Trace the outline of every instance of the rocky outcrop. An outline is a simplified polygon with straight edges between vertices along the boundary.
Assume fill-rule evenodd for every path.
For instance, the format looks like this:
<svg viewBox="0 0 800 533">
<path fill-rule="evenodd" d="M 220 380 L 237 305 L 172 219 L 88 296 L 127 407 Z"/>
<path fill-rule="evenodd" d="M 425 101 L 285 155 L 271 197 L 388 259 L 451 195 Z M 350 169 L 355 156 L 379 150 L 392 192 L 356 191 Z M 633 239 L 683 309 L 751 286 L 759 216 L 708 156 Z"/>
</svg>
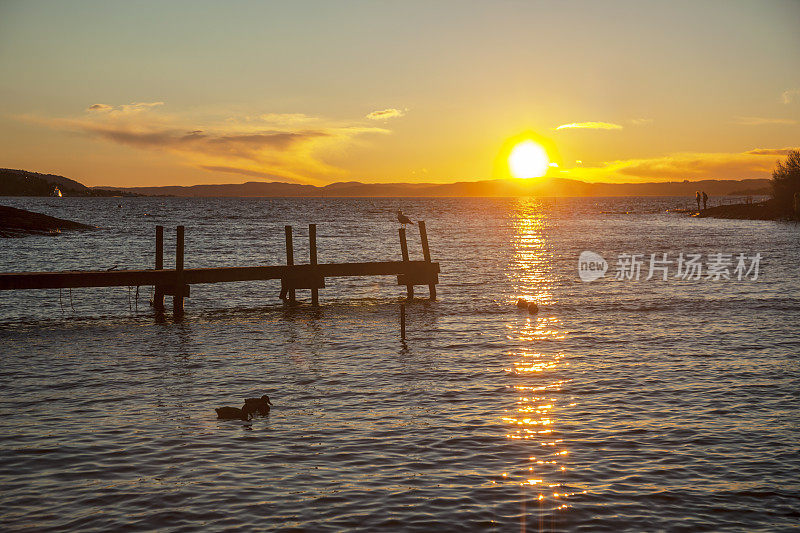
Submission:
<svg viewBox="0 0 800 533">
<path fill-rule="evenodd" d="M 5 206 L 0 206 L 0 237 L 20 237 L 28 235 L 58 235 L 61 231 L 94 229 L 96 227 L 76 222 L 65 220 L 50 216 L 21 209 Z"/>
<path fill-rule="evenodd" d="M 731 219 L 754 220 L 778 220 L 787 218 L 786 215 L 779 210 L 774 200 L 771 199 L 763 202 L 723 205 L 701 210 L 696 216 L 700 218 L 718 218 Z"/>
</svg>

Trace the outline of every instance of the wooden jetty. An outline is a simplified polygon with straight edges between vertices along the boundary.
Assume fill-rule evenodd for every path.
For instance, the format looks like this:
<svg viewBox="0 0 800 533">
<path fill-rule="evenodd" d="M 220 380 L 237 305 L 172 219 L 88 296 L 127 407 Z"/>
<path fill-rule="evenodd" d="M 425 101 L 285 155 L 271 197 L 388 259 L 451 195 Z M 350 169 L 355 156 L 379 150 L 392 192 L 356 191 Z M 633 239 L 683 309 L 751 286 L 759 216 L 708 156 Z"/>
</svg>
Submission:
<svg viewBox="0 0 800 533">
<path fill-rule="evenodd" d="M 291 226 L 285 226 L 286 246 L 286 265 L 217 267 L 209 268 L 184 268 L 184 226 L 177 227 L 174 269 L 164 269 L 164 226 L 156 226 L 155 264 L 153 270 L 116 270 L 0 273 L 0 290 L 51 289 L 124 286 L 154 286 L 153 307 L 157 313 L 165 313 L 164 296 L 173 296 L 173 316 L 178 317 L 184 315 L 184 298 L 190 295 L 190 285 L 195 284 L 281 279 L 280 298 L 295 304 L 297 289 L 311 289 L 312 306 L 319 305 L 319 289 L 325 288 L 325 279 L 331 277 L 376 276 L 397 276 L 397 285 L 406 285 L 407 299 L 414 299 L 414 285 L 428 285 L 430 299 L 435 301 L 440 263 L 432 262 L 424 221 L 418 221 L 424 260 L 410 260 L 405 228 L 399 228 L 402 261 L 346 263 L 317 263 L 316 224 L 309 224 L 309 264 L 295 264 Z"/>
</svg>

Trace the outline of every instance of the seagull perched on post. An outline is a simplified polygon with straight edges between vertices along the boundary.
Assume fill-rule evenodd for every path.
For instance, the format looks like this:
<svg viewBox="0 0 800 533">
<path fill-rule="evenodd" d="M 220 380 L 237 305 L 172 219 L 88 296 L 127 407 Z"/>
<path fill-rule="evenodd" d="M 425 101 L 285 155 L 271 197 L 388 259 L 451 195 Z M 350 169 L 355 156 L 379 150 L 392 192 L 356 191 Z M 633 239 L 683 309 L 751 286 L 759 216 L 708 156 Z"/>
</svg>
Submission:
<svg viewBox="0 0 800 533">
<path fill-rule="evenodd" d="M 398 210 L 397 215 L 398 221 L 404 226 L 407 224 L 415 224 L 408 217 L 403 214 L 401 210 Z"/>
</svg>

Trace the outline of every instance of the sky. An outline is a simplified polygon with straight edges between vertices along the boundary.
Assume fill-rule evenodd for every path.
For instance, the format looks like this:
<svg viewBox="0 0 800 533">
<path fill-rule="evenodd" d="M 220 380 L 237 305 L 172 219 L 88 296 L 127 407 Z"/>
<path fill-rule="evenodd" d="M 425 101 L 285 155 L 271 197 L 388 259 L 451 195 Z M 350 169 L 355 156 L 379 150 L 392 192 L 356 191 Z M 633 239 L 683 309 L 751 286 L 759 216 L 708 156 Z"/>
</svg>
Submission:
<svg viewBox="0 0 800 533">
<path fill-rule="evenodd" d="M 630 182 L 765 178 L 789 149 L 800 147 L 800 0 L 648 1 L 336 1 L 249 2 L 239 1 L 80 1 L 0 0 L 0 166 L 64 175 L 88 185 L 138 186 L 279 181 L 320 185 L 340 181 L 383 182 L 449 182 L 508 178 L 507 153 L 517 140 L 532 138 L 544 145 L 552 162 L 547 175 L 591 181 Z"/>
</svg>

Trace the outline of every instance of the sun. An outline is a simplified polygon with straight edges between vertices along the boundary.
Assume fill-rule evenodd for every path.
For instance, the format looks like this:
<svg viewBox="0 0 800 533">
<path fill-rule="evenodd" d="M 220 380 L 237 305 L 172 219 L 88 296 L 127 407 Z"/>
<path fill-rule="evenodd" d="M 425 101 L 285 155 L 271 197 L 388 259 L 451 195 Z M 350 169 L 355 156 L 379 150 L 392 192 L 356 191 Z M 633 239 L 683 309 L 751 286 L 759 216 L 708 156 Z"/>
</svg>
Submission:
<svg viewBox="0 0 800 533">
<path fill-rule="evenodd" d="M 539 144 L 531 140 L 525 140 L 515 145 L 511 151 L 508 158 L 509 168 L 513 177 L 521 179 L 526 179 L 544 176 L 547 172 L 550 162 L 546 150 Z"/>
</svg>

